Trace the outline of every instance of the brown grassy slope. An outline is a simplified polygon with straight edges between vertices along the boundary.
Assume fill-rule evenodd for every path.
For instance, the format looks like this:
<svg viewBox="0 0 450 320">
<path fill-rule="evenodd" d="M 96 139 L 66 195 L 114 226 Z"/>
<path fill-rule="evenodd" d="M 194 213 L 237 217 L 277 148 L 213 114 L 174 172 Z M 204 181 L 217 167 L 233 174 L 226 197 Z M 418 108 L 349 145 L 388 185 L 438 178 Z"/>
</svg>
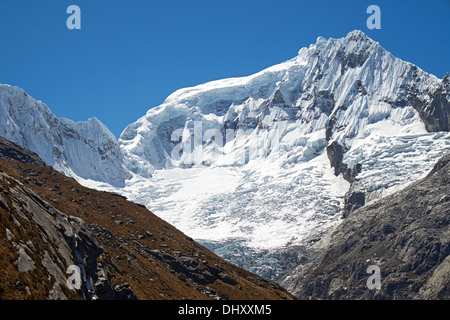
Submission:
<svg viewBox="0 0 450 320">
<path fill-rule="evenodd" d="M 184 298 L 197 299 L 227 298 L 244 300 L 249 299 L 292 299 L 292 296 L 276 284 L 230 264 L 203 247 L 169 224 L 156 216 L 143 206 L 135 204 L 116 194 L 98 191 L 83 187 L 74 180 L 63 175 L 49 167 L 0 159 L 0 171 L 12 176 L 37 193 L 40 197 L 65 214 L 83 219 L 99 238 L 106 252 L 102 261 L 110 275 L 112 285 L 127 283 L 139 299 L 180 299 Z M 14 259 L 9 252 L 2 253 L 10 262 Z M 7 266 L 11 275 L 15 274 L 10 264 Z M 4 237 L 4 227 L 0 235 Z"/>
</svg>

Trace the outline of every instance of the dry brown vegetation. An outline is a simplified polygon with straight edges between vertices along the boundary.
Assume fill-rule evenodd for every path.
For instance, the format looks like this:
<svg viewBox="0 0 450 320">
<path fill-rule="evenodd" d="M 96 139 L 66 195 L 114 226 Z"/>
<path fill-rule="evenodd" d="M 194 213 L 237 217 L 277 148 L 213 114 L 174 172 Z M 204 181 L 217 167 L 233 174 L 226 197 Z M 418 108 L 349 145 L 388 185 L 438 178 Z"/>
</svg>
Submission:
<svg viewBox="0 0 450 320">
<path fill-rule="evenodd" d="M 57 172 L 50 167 L 0 159 L 0 171 L 16 179 L 35 192 L 44 200 L 63 213 L 83 219 L 100 240 L 105 252 L 101 257 L 101 262 L 107 269 L 112 285 L 127 283 L 139 299 L 211 299 L 215 298 L 244 300 L 249 299 L 292 299 L 292 296 L 276 284 L 237 267 L 217 256 L 142 206 L 131 202 L 119 195 L 85 188 L 72 179 Z M 24 243 L 32 238 L 37 251 L 43 249 L 46 241 L 39 241 L 39 232 L 30 227 L 25 234 L 14 226 L 7 209 L 0 208 L 1 273 L 0 278 L 0 299 L 23 299 L 27 298 L 42 299 L 46 298 L 52 282 L 48 279 L 43 267 L 38 265 L 31 272 L 19 272 L 13 262 L 17 259 L 16 250 L 6 240 L 6 228 L 12 231 L 15 237 Z M 63 290 L 70 299 L 78 298 L 69 290 Z M 26 283 L 31 294 L 24 289 Z M 29 254 L 32 258 L 34 253 L 30 250 Z"/>
</svg>

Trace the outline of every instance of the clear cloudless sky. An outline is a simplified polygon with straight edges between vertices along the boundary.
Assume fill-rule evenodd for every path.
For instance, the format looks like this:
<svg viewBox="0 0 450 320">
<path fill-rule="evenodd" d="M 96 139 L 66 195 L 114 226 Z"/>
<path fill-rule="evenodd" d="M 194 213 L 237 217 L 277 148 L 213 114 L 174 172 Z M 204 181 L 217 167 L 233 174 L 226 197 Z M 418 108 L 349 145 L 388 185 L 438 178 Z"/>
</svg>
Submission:
<svg viewBox="0 0 450 320">
<path fill-rule="evenodd" d="M 125 127 L 145 114 L 147 110 L 162 103 L 168 95 L 178 89 L 228 77 L 246 76 L 296 56 L 299 49 L 315 42 L 318 36 L 340 38 L 355 29 L 360 29 L 397 57 L 415 64 L 440 78 L 450 71 L 450 0 L 409 1 L 347 0 L 338 1 L 314 0 L 122 0 L 0 0 L 0 82 L 20 87 L 33 97 L 46 103 L 57 116 L 79 121 L 96 116 L 118 137 Z M 373 3 L 381 8 L 381 30 L 369 30 L 366 25 L 367 7 Z M 81 10 L 81 30 L 69 30 L 66 26 L 68 5 L 78 5 Z"/>
</svg>

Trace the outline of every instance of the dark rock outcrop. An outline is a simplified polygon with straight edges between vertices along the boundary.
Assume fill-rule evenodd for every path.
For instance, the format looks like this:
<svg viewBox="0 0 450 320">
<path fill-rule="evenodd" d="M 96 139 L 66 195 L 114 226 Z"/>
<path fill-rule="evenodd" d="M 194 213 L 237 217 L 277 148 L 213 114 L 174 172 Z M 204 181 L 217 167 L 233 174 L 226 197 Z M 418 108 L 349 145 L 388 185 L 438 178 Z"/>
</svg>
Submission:
<svg viewBox="0 0 450 320">
<path fill-rule="evenodd" d="M 16 161 L 21 163 L 34 164 L 41 166 L 45 166 L 45 164 L 41 158 L 35 153 L 31 151 L 22 148 L 18 145 L 0 136 L 0 157 L 9 161 Z"/>
<path fill-rule="evenodd" d="M 47 276 L 33 280 L 42 283 L 47 282 L 50 289 L 47 293 L 47 299 L 68 299 L 67 282 L 70 276 L 66 272 L 69 266 L 77 266 L 80 273 L 81 287 L 73 292 L 85 299 L 119 298 L 108 279 L 107 272 L 97 260 L 101 260 L 104 250 L 101 244 L 82 219 L 64 214 L 44 200 L 32 190 L 24 186 L 20 182 L 8 175 L 0 173 L 0 182 L 2 186 L 0 195 L 3 211 L 1 212 L 2 220 L 6 219 L 15 222 L 4 226 L 7 231 L 7 243 L 2 244 L 2 252 L 13 246 L 17 251 L 18 257 L 15 263 L 18 272 L 33 277 L 33 273 L 45 274 Z M 28 288 L 30 296 L 41 295 L 45 292 L 36 293 L 27 286 L 23 288 Z M 25 237 L 23 233 L 32 235 L 32 237 Z"/>
<path fill-rule="evenodd" d="M 360 172 L 362 168 L 361 164 L 358 164 L 353 168 L 348 167 L 343 161 L 344 154 L 345 152 L 344 147 L 335 141 L 327 146 L 327 155 L 330 162 L 331 167 L 334 168 L 334 172 L 336 176 L 342 174 L 344 179 L 350 182 L 350 188 L 346 193 L 344 197 L 344 201 L 343 216 L 345 218 L 351 212 L 360 207 L 364 206 L 365 202 L 365 193 L 361 191 L 353 191 L 354 184 L 356 179 L 356 175 Z"/>
<path fill-rule="evenodd" d="M 417 110 L 422 120 L 424 121 L 425 127 L 428 132 L 449 131 L 450 129 L 450 75 L 447 73 L 443 79 L 440 86 L 434 92 L 430 93 L 430 101 L 422 101 L 412 93 L 420 89 L 413 89 L 411 94 L 407 98 L 408 102 Z"/>
<path fill-rule="evenodd" d="M 327 155 L 330 161 L 331 168 L 334 168 L 335 175 L 343 174 L 344 179 L 351 183 L 353 182 L 356 176 L 361 170 L 362 166 L 358 164 L 353 168 L 349 168 L 343 161 L 343 157 L 345 152 L 344 147 L 335 141 L 327 146 Z"/>
<path fill-rule="evenodd" d="M 353 211 L 365 205 L 365 193 L 360 191 L 348 191 L 345 195 L 344 199 L 344 203 L 343 216 L 345 218 Z"/>
</svg>

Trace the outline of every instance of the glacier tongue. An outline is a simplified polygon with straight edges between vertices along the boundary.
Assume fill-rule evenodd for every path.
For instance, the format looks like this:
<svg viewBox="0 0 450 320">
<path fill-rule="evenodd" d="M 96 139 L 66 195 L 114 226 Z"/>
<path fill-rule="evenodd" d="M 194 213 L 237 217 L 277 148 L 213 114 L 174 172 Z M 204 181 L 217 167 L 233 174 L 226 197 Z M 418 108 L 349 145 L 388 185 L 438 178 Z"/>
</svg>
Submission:
<svg viewBox="0 0 450 320">
<path fill-rule="evenodd" d="M 55 117 L 45 104 L 27 95 L 23 89 L 6 85 L 0 84 L 0 135 L 38 154 L 46 164 L 65 174 L 78 179 L 82 178 L 106 182 L 118 186 L 124 186 L 124 180 L 132 176 L 123 165 L 123 155 L 115 137 L 98 119 L 92 118 L 83 122 L 74 122 L 68 119 Z"/>
<path fill-rule="evenodd" d="M 217 241 L 235 239 L 244 239 L 248 247 L 269 249 L 282 247 L 288 243 L 295 244 L 314 233 L 318 236 L 339 220 L 344 192 L 349 189 L 349 183 L 340 177 L 334 176 L 325 153 L 294 167 L 286 168 L 257 159 L 241 167 L 214 167 L 175 168 L 167 170 L 156 170 L 151 180 L 136 176 L 120 191 L 130 199 L 147 205 L 160 216 L 194 238 L 207 241 Z"/>
<path fill-rule="evenodd" d="M 233 262 L 266 276 L 273 277 L 293 260 L 292 256 L 281 256 L 280 252 L 299 246 L 322 246 L 326 234 L 340 222 L 347 192 L 361 191 L 368 202 L 410 182 L 426 173 L 449 146 L 449 134 L 440 132 L 434 133 L 428 131 L 448 131 L 449 81 L 438 79 L 410 63 L 398 59 L 360 31 L 355 30 L 342 39 L 326 39 L 319 37 L 316 43 L 300 50 L 295 58 L 246 77 L 219 80 L 176 91 L 160 106 L 150 109 L 147 114 L 125 129 L 119 140 L 127 167 L 135 174 L 123 189 L 117 191 L 144 205 L 185 232 Z"/>
</svg>

